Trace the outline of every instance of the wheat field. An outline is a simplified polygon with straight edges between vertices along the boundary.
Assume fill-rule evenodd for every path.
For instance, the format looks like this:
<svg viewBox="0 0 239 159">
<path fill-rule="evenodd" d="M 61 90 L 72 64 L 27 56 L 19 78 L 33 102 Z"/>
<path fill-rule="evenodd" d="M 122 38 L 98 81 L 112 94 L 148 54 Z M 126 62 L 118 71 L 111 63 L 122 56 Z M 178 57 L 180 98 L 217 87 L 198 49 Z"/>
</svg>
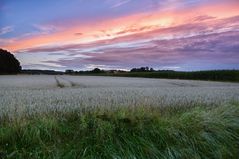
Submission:
<svg viewBox="0 0 239 159">
<path fill-rule="evenodd" d="M 119 158 L 158 158 L 162 159 L 191 158 L 213 158 L 217 159 L 238 158 L 239 120 L 239 83 L 233 83 L 200 81 L 157 79 L 116 77 L 50 75 L 9 75 L 0 77 L 0 158 L 17 158 L 21 159 L 30 158 L 100 158 L 104 159 Z"/>
<path fill-rule="evenodd" d="M 73 76 L 61 75 L 57 76 L 47 75 L 14 75 L 10 76 L 0 76 L 0 117 L 16 118 L 23 116 L 30 116 L 37 113 L 54 112 L 63 112 L 72 111 L 80 109 L 86 109 L 106 107 L 112 109 L 116 107 L 135 107 L 139 106 L 170 107 L 175 106 L 179 107 L 184 106 L 191 106 L 200 104 L 212 106 L 239 100 L 239 84 L 237 83 L 214 82 L 202 81 L 179 80 L 157 79 L 138 78 L 116 77 L 81 76 Z"/>
</svg>

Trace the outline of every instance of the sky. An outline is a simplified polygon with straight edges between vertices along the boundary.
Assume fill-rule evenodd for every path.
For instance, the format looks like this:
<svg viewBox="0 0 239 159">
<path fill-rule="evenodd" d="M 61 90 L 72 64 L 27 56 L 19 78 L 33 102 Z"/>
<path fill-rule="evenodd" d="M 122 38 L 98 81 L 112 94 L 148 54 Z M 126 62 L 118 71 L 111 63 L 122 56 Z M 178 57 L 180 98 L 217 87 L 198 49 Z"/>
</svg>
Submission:
<svg viewBox="0 0 239 159">
<path fill-rule="evenodd" d="M 132 0 L 0 0 L 0 48 L 6 49 L 13 53 L 20 62 L 24 69 L 45 69 L 64 70 L 68 69 L 81 70 L 90 70 L 97 67 L 101 69 L 123 69 L 128 70 L 134 67 L 148 66 L 157 69 L 166 69 L 182 71 L 207 70 L 218 69 L 239 69 L 239 0 Z"/>
</svg>

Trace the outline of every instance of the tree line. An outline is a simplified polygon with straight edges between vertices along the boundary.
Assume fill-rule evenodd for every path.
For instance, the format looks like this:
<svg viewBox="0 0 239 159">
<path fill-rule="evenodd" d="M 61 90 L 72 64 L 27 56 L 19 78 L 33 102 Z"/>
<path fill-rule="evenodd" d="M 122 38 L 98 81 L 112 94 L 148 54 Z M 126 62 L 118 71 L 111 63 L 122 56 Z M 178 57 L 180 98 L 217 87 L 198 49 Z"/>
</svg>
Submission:
<svg viewBox="0 0 239 159">
<path fill-rule="evenodd" d="M 0 74 L 15 74 L 19 73 L 26 74 L 40 74 L 61 75 L 65 74 L 74 75 L 88 75 L 111 76 L 134 77 L 157 78 L 180 79 L 202 80 L 223 81 L 228 81 L 239 82 L 239 70 L 218 70 L 198 71 L 188 72 L 184 71 L 164 70 L 156 70 L 152 68 L 146 66 L 146 67 L 133 68 L 129 71 L 119 70 L 105 70 L 98 68 L 94 68 L 93 70 L 85 71 L 81 71 L 67 70 L 64 72 L 60 71 L 48 70 L 22 70 L 20 63 L 15 57 L 15 56 L 6 50 L 0 49 Z"/>
</svg>

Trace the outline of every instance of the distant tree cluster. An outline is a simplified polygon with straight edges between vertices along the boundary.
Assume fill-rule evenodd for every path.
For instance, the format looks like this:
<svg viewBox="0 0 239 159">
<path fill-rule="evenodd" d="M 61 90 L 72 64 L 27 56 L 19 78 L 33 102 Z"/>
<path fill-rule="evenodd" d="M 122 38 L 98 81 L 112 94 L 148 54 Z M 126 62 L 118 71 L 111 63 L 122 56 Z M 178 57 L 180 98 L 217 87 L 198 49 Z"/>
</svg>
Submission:
<svg viewBox="0 0 239 159">
<path fill-rule="evenodd" d="M 22 70 L 21 73 L 23 74 L 38 75 L 44 74 L 49 75 L 62 75 L 65 73 L 61 71 L 49 70 L 42 70 L 32 69 L 28 69 L 26 70 Z"/>
<path fill-rule="evenodd" d="M 84 74 L 88 75 L 86 74 L 102 74 L 106 75 L 113 74 L 124 73 L 128 71 L 120 70 L 104 70 L 99 68 L 95 68 L 91 70 L 81 71 L 77 71 L 69 69 L 64 72 L 66 74 L 73 75 Z"/>
<path fill-rule="evenodd" d="M 93 70 L 87 71 L 79 71 L 69 70 L 65 70 L 65 74 L 84 74 L 97 73 L 104 73 L 107 71 L 103 70 L 102 70 L 98 68 L 94 68 Z"/>
<path fill-rule="evenodd" d="M 6 50 L 0 49 L 0 74 L 15 74 L 20 72 L 21 70 L 20 62 L 15 58 L 13 54 L 12 54 Z"/>
<path fill-rule="evenodd" d="M 72 74 L 76 72 L 77 71 L 71 70 L 67 69 L 69 70 L 65 70 L 65 74 Z"/>
<path fill-rule="evenodd" d="M 134 68 L 129 71 L 131 72 L 152 72 L 156 71 L 152 68 L 146 67 L 142 67 L 138 68 Z"/>
<path fill-rule="evenodd" d="M 121 70 L 104 70 L 99 68 L 95 68 L 91 70 L 81 71 L 75 71 L 70 69 L 66 70 L 65 69 L 65 74 L 75 75 L 80 74 L 102 74 L 106 75 L 111 74 L 128 73 L 126 72 L 131 73 L 139 73 L 143 72 L 141 73 L 148 72 L 176 72 L 173 70 L 156 70 L 152 68 L 148 67 L 141 67 L 139 68 L 134 68 L 129 71 Z"/>
<path fill-rule="evenodd" d="M 65 74 L 84 74 L 97 73 L 104 73 L 107 71 L 103 70 L 102 70 L 98 68 L 94 68 L 93 70 L 87 71 L 79 71 L 69 70 L 65 70 Z"/>
<path fill-rule="evenodd" d="M 98 69 L 100 68 L 96 68 L 91 71 L 93 73 L 104 73 L 104 70 Z"/>
</svg>

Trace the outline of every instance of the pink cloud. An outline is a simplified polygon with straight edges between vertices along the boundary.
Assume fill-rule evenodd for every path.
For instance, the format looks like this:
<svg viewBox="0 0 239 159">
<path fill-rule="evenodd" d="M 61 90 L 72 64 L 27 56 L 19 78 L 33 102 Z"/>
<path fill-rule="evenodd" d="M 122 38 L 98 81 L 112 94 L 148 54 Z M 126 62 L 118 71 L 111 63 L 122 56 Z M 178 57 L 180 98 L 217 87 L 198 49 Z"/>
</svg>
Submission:
<svg viewBox="0 0 239 159">
<path fill-rule="evenodd" d="M 112 48 L 97 50 L 103 53 L 84 53 L 85 57 L 73 57 L 68 60 L 64 58 L 57 61 L 46 61 L 50 63 L 55 63 L 67 67 L 85 68 L 85 66 L 93 64 L 95 65 L 118 66 L 122 68 L 129 68 L 137 66 L 145 66 L 145 65 L 153 67 L 177 67 L 182 65 L 188 63 L 198 64 L 198 62 L 208 64 L 230 64 L 239 65 L 238 61 L 239 57 L 238 48 L 239 50 L 239 42 L 235 41 L 235 38 L 239 36 L 239 32 L 231 32 L 217 33 L 206 35 L 200 35 L 192 37 L 176 39 L 166 40 L 152 40 L 144 44 L 143 47 L 127 48 Z"/>
<path fill-rule="evenodd" d="M 239 46 L 237 38 L 239 37 L 239 14 L 238 7 L 229 5 L 224 7 L 231 10 L 224 14 L 220 13 L 224 10 L 223 5 L 209 7 L 193 8 L 189 11 L 183 10 L 173 12 L 156 12 L 127 16 L 103 22 L 95 25 L 75 26 L 68 29 L 63 27 L 64 29 L 60 31 L 53 26 L 35 26 L 47 35 L 37 35 L 23 39 L 18 39 L 18 42 L 3 46 L 13 49 L 15 53 L 19 53 L 27 55 L 29 53 L 48 53 L 52 56 L 56 55 L 61 58 L 54 60 L 43 61 L 46 63 L 52 63 L 63 67 L 64 68 L 70 67 L 83 68 L 90 65 L 107 66 L 111 67 L 118 66 L 124 68 L 146 65 L 166 67 L 178 67 L 184 64 L 192 64 L 200 61 L 218 64 L 220 62 L 227 64 L 232 64 L 239 65 L 236 59 L 239 58 L 238 52 Z M 122 5 L 128 1 L 123 1 L 114 5 L 118 6 Z"/>
<path fill-rule="evenodd" d="M 190 23 L 199 23 L 199 21 L 205 23 L 214 23 L 213 21 L 216 19 L 222 19 L 238 15 L 239 14 L 238 7 L 232 2 L 228 3 L 224 3 L 220 2 L 222 3 L 214 4 L 214 3 L 207 6 L 194 6 L 191 8 L 184 8 L 180 7 L 174 10 L 155 10 L 151 12 L 140 13 L 136 13 L 132 15 L 123 16 L 115 19 L 110 19 L 104 20 L 100 22 L 94 23 L 78 24 L 76 23 L 70 27 L 64 27 L 63 25 L 59 26 L 65 29 L 58 31 L 49 31 L 50 27 L 40 26 L 41 31 L 47 30 L 47 34 L 42 35 L 34 35 L 30 37 L 26 37 L 20 38 L 13 44 L 3 45 L 2 47 L 9 49 L 11 51 L 17 51 L 35 47 L 43 46 L 56 45 L 64 45 L 73 43 L 77 44 L 81 44 L 92 43 L 97 42 L 101 40 L 119 39 L 123 37 L 131 36 L 138 36 L 138 34 L 146 36 L 162 36 L 159 30 L 165 29 L 164 34 L 166 33 L 167 28 L 171 29 L 178 26 L 187 25 Z M 146 32 L 150 32 L 150 31 L 159 33 L 157 35 L 143 34 Z M 75 32 L 76 33 L 80 33 L 84 33 L 80 36 L 76 36 Z M 222 14 L 225 10 L 229 10 L 227 12 Z M 175 36 L 173 31 L 171 36 Z M 214 19 L 208 17 L 210 17 L 217 17 Z M 121 1 L 122 3 L 127 1 Z M 195 18 L 197 19 L 195 22 Z"/>
</svg>

